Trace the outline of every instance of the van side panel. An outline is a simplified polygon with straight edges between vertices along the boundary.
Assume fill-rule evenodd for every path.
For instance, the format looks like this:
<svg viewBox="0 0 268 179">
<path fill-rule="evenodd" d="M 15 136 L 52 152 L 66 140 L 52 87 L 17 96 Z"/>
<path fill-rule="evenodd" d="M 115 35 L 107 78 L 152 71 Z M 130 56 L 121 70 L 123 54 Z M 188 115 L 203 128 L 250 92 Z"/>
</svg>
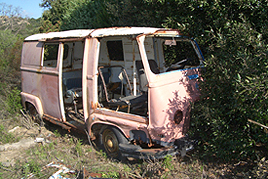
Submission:
<svg viewBox="0 0 268 179">
<path fill-rule="evenodd" d="M 58 68 L 46 67 L 42 67 L 42 52 L 43 42 L 24 42 L 23 46 L 22 55 L 21 67 L 22 85 L 22 92 L 30 94 L 40 99 L 43 107 L 43 113 L 52 116 L 56 118 L 61 119 L 60 107 L 59 96 L 59 81 Z M 24 101 L 32 101 L 29 99 L 27 99 L 27 95 Z"/>
<path fill-rule="evenodd" d="M 42 42 L 24 42 L 23 45 L 21 61 L 21 68 L 22 88 L 22 93 L 23 102 L 23 103 L 28 102 L 33 103 L 33 96 L 34 96 L 40 100 L 39 89 L 36 89 L 40 87 L 40 80 L 41 74 L 40 76 L 41 66 Z M 23 95 L 24 94 L 29 94 L 32 96 L 27 95 Z M 33 106 L 37 107 L 34 103 Z M 39 111 L 39 108 L 35 110 Z"/>
</svg>

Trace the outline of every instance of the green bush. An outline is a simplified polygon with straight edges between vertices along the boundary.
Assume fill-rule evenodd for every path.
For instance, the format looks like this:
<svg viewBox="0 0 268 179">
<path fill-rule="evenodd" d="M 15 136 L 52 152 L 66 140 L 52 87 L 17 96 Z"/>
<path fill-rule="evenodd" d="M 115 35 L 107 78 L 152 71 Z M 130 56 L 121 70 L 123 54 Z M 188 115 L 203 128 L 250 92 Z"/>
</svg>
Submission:
<svg viewBox="0 0 268 179">
<path fill-rule="evenodd" d="M 267 44 L 262 41 L 259 33 L 254 30 L 245 20 L 244 22 L 235 22 L 227 26 L 219 32 L 218 36 L 214 37 L 218 43 L 210 47 L 210 54 L 206 61 L 206 73 L 203 74 L 204 80 L 201 84 L 202 100 L 196 103 L 192 111 L 192 130 L 201 138 L 203 153 L 206 156 L 212 154 L 217 157 L 228 161 L 235 159 L 245 159 L 249 157 L 255 157 L 257 144 L 261 144 L 267 147 L 268 141 L 268 137 L 259 126 L 247 123 L 249 118 L 265 125 L 268 125 L 268 115 L 267 111 L 268 99 L 268 72 Z"/>
<path fill-rule="evenodd" d="M 18 112 L 19 112 L 19 111 L 22 107 L 21 101 L 20 90 L 18 90 L 15 86 L 15 88 L 11 90 L 12 91 L 8 93 L 7 101 L 6 101 L 8 106 L 7 109 L 9 113 L 14 114 Z"/>
</svg>

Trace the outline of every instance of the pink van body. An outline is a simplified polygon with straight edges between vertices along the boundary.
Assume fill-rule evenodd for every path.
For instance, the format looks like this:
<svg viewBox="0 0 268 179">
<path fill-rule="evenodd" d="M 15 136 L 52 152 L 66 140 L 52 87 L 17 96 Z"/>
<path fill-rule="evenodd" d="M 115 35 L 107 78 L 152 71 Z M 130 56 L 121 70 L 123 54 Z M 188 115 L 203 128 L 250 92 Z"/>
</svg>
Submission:
<svg viewBox="0 0 268 179">
<path fill-rule="evenodd" d="M 59 125 L 68 130 L 87 131 L 91 141 L 98 140 L 108 154 L 115 158 L 119 155 L 127 157 L 146 158 L 151 157 L 162 158 L 168 154 L 172 155 L 183 154 L 192 147 L 185 137 L 190 121 L 190 102 L 196 101 L 199 95 L 198 86 L 198 81 L 203 63 L 203 57 L 197 43 L 192 39 L 181 35 L 179 31 L 158 28 L 136 27 L 117 27 L 100 29 L 74 30 L 33 35 L 25 39 L 23 46 L 21 64 L 22 88 L 21 96 L 24 107 L 34 115 L 38 114 L 39 118 Z M 181 54 L 176 52 L 183 47 L 188 48 Z M 194 60 L 185 55 L 194 56 Z M 183 44 L 176 49 L 179 42 Z M 187 49 L 191 47 L 191 52 Z"/>
</svg>

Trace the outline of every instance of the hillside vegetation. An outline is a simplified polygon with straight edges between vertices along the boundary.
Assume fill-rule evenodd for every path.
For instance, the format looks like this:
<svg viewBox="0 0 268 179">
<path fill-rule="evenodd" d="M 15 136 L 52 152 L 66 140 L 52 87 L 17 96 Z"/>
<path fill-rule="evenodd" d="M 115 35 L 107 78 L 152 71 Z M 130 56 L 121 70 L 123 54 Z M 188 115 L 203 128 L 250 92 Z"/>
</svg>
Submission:
<svg viewBox="0 0 268 179">
<path fill-rule="evenodd" d="M 263 176 L 267 176 L 267 164 L 266 160 L 268 148 L 268 135 L 266 130 L 258 125 L 249 122 L 248 120 L 253 120 L 268 127 L 268 44 L 268 21 L 267 17 L 268 11 L 268 2 L 263 0 L 231 0 L 227 1 L 209 0 L 99 0 L 92 1 L 83 0 L 42 0 L 41 5 L 45 10 L 41 19 L 32 19 L 21 17 L 20 10 L 0 2 L 0 61 L 0 120 L 5 129 L 19 122 L 18 117 L 21 109 L 20 96 L 20 74 L 19 70 L 21 49 L 23 40 L 26 36 L 36 33 L 82 28 L 97 28 L 115 26 L 147 26 L 171 28 L 179 29 L 185 34 L 195 38 L 198 42 L 205 57 L 205 68 L 200 86 L 202 95 L 200 101 L 192 105 L 190 135 L 199 141 L 197 148 L 193 156 L 203 161 L 220 161 L 224 163 L 237 163 L 244 161 L 251 164 L 251 169 L 255 168 Z M 260 169 L 257 164 L 262 161 L 264 168 Z"/>
</svg>

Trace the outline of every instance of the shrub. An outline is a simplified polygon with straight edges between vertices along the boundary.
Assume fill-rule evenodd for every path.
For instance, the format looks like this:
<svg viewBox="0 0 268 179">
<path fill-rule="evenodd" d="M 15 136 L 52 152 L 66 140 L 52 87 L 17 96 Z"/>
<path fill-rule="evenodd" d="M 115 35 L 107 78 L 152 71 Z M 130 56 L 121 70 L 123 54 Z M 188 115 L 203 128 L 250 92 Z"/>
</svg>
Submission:
<svg viewBox="0 0 268 179">
<path fill-rule="evenodd" d="M 213 38 L 217 41 L 217 44 L 210 46 L 210 54 L 206 61 L 206 72 L 203 76 L 205 80 L 201 84 L 202 100 L 195 104 L 192 113 L 192 129 L 202 140 L 203 155 L 211 154 L 224 160 L 241 159 L 245 159 L 249 157 L 255 157 L 256 152 L 255 148 L 257 143 L 261 143 L 267 146 L 268 142 L 268 136 L 258 126 L 247 123 L 248 119 L 251 119 L 266 125 L 268 124 L 267 106 L 268 104 L 268 74 L 267 45 L 261 39 L 261 35 L 254 31 L 246 21 L 242 22 L 235 22 L 227 26 L 219 32 L 218 36 Z"/>
<path fill-rule="evenodd" d="M 22 107 L 21 102 L 20 90 L 18 90 L 15 86 L 15 88 L 11 90 L 12 91 L 8 93 L 7 101 L 6 101 L 8 105 L 7 109 L 9 113 L 14 114 L 19 111 Z"/>
</svg>

